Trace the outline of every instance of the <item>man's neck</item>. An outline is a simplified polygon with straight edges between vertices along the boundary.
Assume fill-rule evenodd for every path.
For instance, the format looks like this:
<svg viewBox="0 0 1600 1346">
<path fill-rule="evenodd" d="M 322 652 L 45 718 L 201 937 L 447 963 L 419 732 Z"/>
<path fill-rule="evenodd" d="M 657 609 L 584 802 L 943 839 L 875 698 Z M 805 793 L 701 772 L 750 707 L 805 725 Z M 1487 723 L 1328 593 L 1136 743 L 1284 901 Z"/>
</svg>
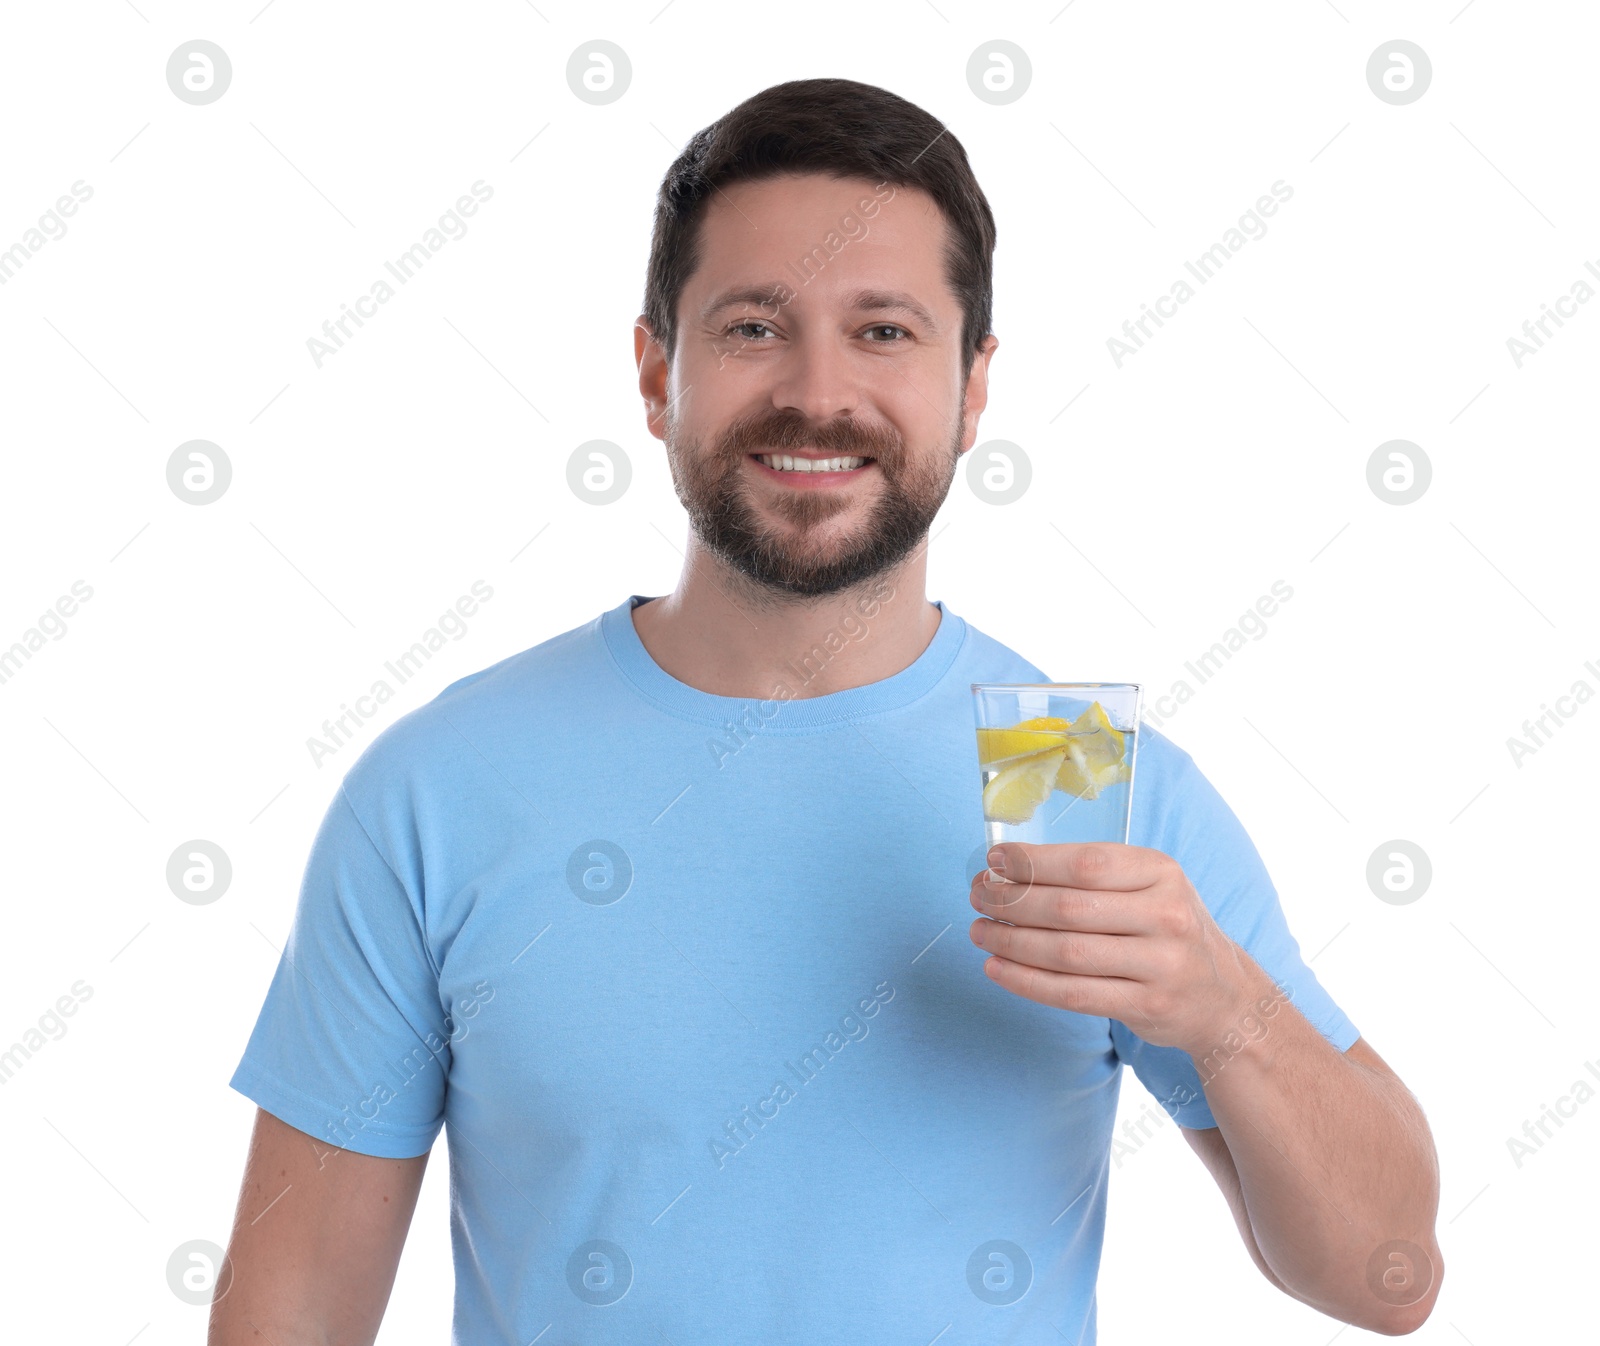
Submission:
<svg viewBox="0 0 1600 1346">
<path fill-rule="evenodd" d="M 905 669 L 924 652 L 939 627 L 941 611 L 925 597 L 926 545 L 917 548 L 904 562 L 852 591 L 802 600 L 767 593 L 705 551 L 692 536 L 684 569 L 674 593 L 633 608 L 635 630 L 654 662 L 677 680 L 706 693 L 740 698 L 815 697 L 883 680 Z"/>
</svg>

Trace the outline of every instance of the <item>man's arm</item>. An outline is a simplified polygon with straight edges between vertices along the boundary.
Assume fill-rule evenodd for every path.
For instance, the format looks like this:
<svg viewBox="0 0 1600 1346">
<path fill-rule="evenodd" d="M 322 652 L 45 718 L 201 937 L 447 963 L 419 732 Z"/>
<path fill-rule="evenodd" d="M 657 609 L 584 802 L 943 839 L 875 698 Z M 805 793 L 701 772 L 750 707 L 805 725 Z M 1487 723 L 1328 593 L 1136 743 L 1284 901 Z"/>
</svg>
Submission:
<svg viewBox="0 0 1600 1346">
<path fill-rule="evenodd" d="M 1363 1038 L 1341 1055 L 1298 1014 L 1279 1012 L 1265 1038 L 1248 1044 L 1204 1085 L 1217 1128 L 1183 1129 L 1185 1138 L 1209 1169 L 1227 1200 L 1250 1255 L 1267 1279 L 1284 1292 L 1334 1317 L 1389 1336 L 1412 1332 L 1428 1317 L 1439 1291 L 1444 1265 L 1432 1230 L 1438 1202 L 1438 1164 L 1427 1123 L 1410 1091 Z M 1278 1036 L 1277 1051 L 1263 1051 Z"/>
<path fill-rule="evenodd" d="M 973 877 L 972 905 L 999 918 L 974 920 L 969 937 L 992 954 L 983 973 L 1018 996 L 1090 1016 L 1118 1020 L 1146 1043 L 1189 1053 L 1237 1178 L 1255 1247 L 1277 1285 L 1329 1315 L 1390 1336 L 1415 1331 L 1430 1314 L 1444 1269 L 1433 1231 L 1440 1191 L 1437 1159 L 1428 1126 L 1413 1096 L 1369 1047 L 1343 1054 L 1306 1019 L 1250 955 L 1221 929 L 1176 859 L 1158 850 L 1113 843 L 1045 844 L 999 843 L 989 852 L 989 868 Z"/>
<path fill-rule="evenodd" d="M 428 1158 L 384 1159 L 329 1147 L 258 1108 L 229 1249 L 233 1281 L 213 1305 L 207 1346 L 317 1346 L 373 1343 L 389 1297 Z"/>
</svg>

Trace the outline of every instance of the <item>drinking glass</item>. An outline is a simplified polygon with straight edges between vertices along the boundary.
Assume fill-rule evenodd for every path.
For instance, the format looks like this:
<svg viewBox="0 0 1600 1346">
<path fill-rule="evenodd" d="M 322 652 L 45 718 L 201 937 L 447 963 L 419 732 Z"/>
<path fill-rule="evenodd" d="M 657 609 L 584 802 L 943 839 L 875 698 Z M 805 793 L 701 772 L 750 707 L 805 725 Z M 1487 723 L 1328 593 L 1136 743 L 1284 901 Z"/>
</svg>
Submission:
<svg viewBox="0 0 1600 1346">
<path fill-rule="evenodd" d="M 972 684 L 987 845 L 1008 841 L 1036 843 L 1127 842 L 1141 710 L 1141 684 L 1089 682 L 1082 683 Z"/>
</svg>

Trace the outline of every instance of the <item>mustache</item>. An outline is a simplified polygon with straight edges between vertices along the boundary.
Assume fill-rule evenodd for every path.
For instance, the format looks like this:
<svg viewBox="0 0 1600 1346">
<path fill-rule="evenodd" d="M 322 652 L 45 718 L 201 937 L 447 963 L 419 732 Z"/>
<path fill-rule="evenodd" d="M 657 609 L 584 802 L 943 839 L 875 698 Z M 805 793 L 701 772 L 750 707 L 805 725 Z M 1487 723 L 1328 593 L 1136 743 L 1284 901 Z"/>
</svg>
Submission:
<svg viewBox="0 0 1600 1346">
<path fill-rule="evenodd" d="M 892 427 L 856 421 L 850 418 L 838 418 L 814 425 L 800 414 L 787 415 L 780 412 L 733 423 L 720 438 L 718 445 L 721 454 L 731 459 L 755 453 L 810 449 L 828 454 L 869 457 L 893 466 L 903 458 L 903 439 Z"/>
</svg>

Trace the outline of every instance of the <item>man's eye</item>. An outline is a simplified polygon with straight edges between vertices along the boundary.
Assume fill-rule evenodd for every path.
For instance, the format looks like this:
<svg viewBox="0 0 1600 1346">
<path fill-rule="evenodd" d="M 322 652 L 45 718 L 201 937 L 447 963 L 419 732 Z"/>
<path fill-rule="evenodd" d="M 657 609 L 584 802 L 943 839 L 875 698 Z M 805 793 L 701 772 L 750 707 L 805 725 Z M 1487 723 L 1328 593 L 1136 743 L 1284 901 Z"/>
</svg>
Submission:
<svg viewBox="0 0 1600 1346">
<path fill-rule="evenodd" d="M 892 324 L 877 324 L 867 329 L 868 332 L 882 332 L 886 331 L 900 334 L 905 337 L 909 337 L 909 333 L 904 329 Z M 900 344 L 894 341 L 873 341 L 869 344 Z"/>
<path fill-rule="evenodd" d="M 732 325 L 726 329 L 725 335 L 743 335 L 748 340 L 758 339 L 751 335 L 751 329 L 760 329 L 768 332 L 772 330 L 764 323 L 753 320 L 749 320 Z"/>
</svg>

